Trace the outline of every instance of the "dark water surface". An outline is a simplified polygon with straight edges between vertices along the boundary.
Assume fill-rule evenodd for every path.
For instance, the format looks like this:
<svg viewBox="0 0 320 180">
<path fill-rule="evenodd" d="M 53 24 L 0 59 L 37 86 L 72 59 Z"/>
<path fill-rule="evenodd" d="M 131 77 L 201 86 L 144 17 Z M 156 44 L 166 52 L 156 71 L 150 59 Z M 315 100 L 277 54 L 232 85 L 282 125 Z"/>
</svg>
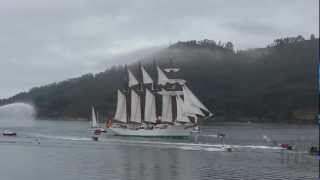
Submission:
<svg viewBox="0 0 320 180">
<path fill-rule="evenodd" d="M 203 126 L 201 136 L 194 140 L 127 138 L 110 136 L 105 134 L 100 137 L 100 141 L 95 142 L 90 139 L 91 135 L 87 130 L 89 123 L 73 121 L 49 121 L 43 120 L 33 121 L 31 125 L 14 126 L 2 125 L 0 120 L 0 132 L 8 128 L 17 132 L 18 137 L 6 137 L 0 136 L 0 180 L 36 180 L 40 179 L 51 180 L 124 180 L 129 179 L 148 180 L 152 179 L 159 180 L 234 179 L 316 179 L 318 175 L 318 162 L 315 156 L 310 156 L 307 152 L 309 147 L 317 144 L 318 131 L 315 125 L 254 124 L 240 123 L 215 123 Z M 280 143 L 294 144 L 298 149 L 294 151 L 285 151 L 271 145 L 263 140 L 264 135 Z M 218 131 L 228 134 L 224 140 L 213 137 Z M 222 147 L 230 144 L 235 151 L 227 153 Z"/>
</svg>

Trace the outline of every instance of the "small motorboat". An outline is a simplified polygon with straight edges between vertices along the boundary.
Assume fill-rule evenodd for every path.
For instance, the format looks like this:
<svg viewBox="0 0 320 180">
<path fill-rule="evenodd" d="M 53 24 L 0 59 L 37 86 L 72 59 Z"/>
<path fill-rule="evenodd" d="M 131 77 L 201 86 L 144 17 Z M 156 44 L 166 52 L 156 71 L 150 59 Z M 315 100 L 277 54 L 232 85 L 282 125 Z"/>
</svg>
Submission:
<svg viewBox="0 0 320 180">
<path fill-rule="evenodd" d="M 312 146 L 309 151 L 309 154 L 312 155 L 318 155 L 320 152 L 318 147 L 314 146 Z"/>
<path fill-rule="evenodd" d="M 217 133 L 217 137 L 219 138 L 223 138 L 226 137 L 226 134 L 222 133 Z"/>
<path fill-rule="evenodd" d="M 292 145 L 286 144 L 280 144 L 280 147 L 285 149 L 288 150 L 293 150 L 294 149 Z"/>
<path fill-rule="evenodd" d="M 98 137 L 96 136 L 92 136 L 92 140 L 94 141 L 98 141 Z"/>
<path fill-rule="evenodd" d="M 1 134 L 4 136 L 16 136 L 17 135 L 16 132 L 10 131 L 11 130 L 6 130 Z"/>
<path fill-rule="evenodd" d="M 105 133 L 107 132 L 106 129 L 102 128 L 98 127 L 100 128 L 91 128 L 87 130 L 90 131 L 97 132 L 97 131 Z"/>
<path fill-rule="evenodd" d="M 100 135 L 102 131 L 100 129 L 96 129 L 95 131 L 94 129 L 94 134 L 96 135 Z"/>
</svg>

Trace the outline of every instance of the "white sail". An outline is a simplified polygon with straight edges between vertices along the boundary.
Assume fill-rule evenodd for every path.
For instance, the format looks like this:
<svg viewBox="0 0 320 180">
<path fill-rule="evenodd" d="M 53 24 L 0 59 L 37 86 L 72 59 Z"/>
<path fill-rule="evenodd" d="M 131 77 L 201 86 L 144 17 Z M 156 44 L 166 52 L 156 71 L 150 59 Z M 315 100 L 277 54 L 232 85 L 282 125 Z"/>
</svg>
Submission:
<svg viewBox="0 0 320 180">
<path fill-rule="evenodd" d="M 201 116 L 205 116 L 205 115 L 200 109 L 200 108 L 194 106 L 189 103 L 188 96 L 186 99 L 186 96 L 184 100 L 183 101 L 180 97 L 179 99 L 183 111 L 182 114 L 183 117 L 187 117 L 188 119 L 188 121 L 184 119 L 181 121 L 184 122 L 183 120 L 185 120 L 187 122 L 191 122 L 190 121 L 189 116 L 190 118 L 191 116 L 196 124 L 198 119 L 198 115 Z M 179 110 L 178 108 L 177 111 Z"/>
<path fill-rule="evenodd" d="M 156 104 L 155 97 L 147 88 L 146 90 L 146 94 L 144 114 L 145 114 L 144 119 L 144 121 L 149 122 L 155 123 L 157 119 L 156 114 Z"/>
<path fill-rule="evenodd" d="M 128 70 L 129 82 L 129 87 L 135 86 L 135 85 L 139 84 L 139 83 L 135 77 L 130 70 Z"/>
<path fill-rule="evenodd" d="M 201 102 L 191 91 L 186 85 L 183 86 L 184 98 L 185 98 L 190 102 L 187 102 L 191 104 L 190 105 L 200 108 L 210 113 L 211 114 L 212 114 Z"/>
<path fill-rule="evenodd" d="M 190 96 L 187 92 L 188 91 L 183 91 L 184 97 L 183 109 L 185 110 L 184 113 L 185 115 L 192 116 L 196 115 L 205 116 L 205 115 L 201 110 L 199 107 L 193 105 Z"/>
<path fill-rule="evenodd" d="M 92 107 L 92 118 L 91 127 L 93 128 L 97 128 L 98 126 L 95 112 L 93 105 Z"/>
<path fill-rule="evenodd" d="M 131 90 L 131 112 L 130 121 L 134 122 L 141 123 L 141 109 L 140 98 L 134 90 Z"/>
<path fill-rule="evenodd" d="M 161 121 L 166 122 L 173 122 L 172 111 L 172 101 L 171 96 L 163 95 L 162 96 L 162 116 L 161 114 L 162 118 Z"/>
<path fill-rule="evenodd" d="M 167 77 L 164 72 L 160 69 L 159 65 L 157 68 L 158 74 L 158 84 L 163 85 L 164 85 L 169 81 Z"/>
<path fill-rule="evenodd" d="M 141 65 L 141 69 L 143 78 L 143 83 L 146 84 L 152 84 L 153 82 L 152 78 L 150 76 L 142 66 Z"/>
<path fill-rule="evenodd" d="M 126 102 L 126 98 L 124 94 L 119 90 L 118 89 L 117 103 L 117 107 L 114 119 L 122 122 L 127 122 L 127 117 Z"/>
<path fill-rule="evenodd" d="M 181 122 L 190 122 L 190 121 L 185 112 L 186 112 L 185 106 L 184 105 L 184 101 L 179 97 L 181 96 L 176 96 L 177 108 L 177 114 L 176 121 Z"/>
</svg>

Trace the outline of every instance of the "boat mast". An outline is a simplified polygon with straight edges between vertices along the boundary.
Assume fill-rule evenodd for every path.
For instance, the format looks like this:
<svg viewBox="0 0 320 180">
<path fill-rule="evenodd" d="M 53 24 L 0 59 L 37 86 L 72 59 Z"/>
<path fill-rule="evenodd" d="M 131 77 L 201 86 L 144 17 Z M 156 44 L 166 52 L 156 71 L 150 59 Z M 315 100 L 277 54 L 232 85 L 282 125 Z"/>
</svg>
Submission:
<svg viewBox="0 0 320 180">
<path fill-rule="evenodd" d="M 139 83 L 140 91 L 143 92 L 144 86 L 143 88 L 144 85 L 142 71 L 142 66 L 140 60 L 138 66 L 139 66 L 138 69 L 139 74 L 138 75 Z"/>
<path fill-rule="evenodd" d="M 130 113 L 131 115 L 130 102 L 131 104 L 130 95 L 129 80 L 129 73 L 128 68 L 126 63 L 125 66 L 125 87 L 124 87 L 126 92 L 124 93 L 126 101 L 126 111 L 127 109 L 126 114 L 127 114 L 126 117 L 127 121 L 126 119 L 127 122 L 125 123 L 129 123 Z"/>
<path fill-rule="evenodd" d="M 174 123 L 177 119 L 178 115 L 177 114 L 178 109 L 177 104 L 178 106 L 177 101 L 177 96 L 179 95 L 172 95 L 171 97 L 170 95 L 172 106 L 172 122 Z M 169 79 L 171 75 L 171 78 L 176 78 L 176 72 L 171 70 L 176 68 L 174 68 L 172 57 L 171 59 L 170 57 L 169 62 L 169 67 L 164 70 L 168 73 L 169 73 Z M 170 83 L 169 87 L 172 92 L 177 92 L 178 90 L 177 85 L 176 87 L 176 83 L 172 83 L 172 84 Z"/>
<path fill-rule="evenodd" d="M 157 80 L 156 80 L 154 81 L 153 82 L 151 87 L 152 89 L 150 90 L 155 91 L 157 87 Z M 153 66 L 154 72 L 156 72 L 156 67 L 157 67 L 155 58 L 153 61 Z M 157 73 L 153 73 L 155 74 Z"/>
<path fill-rule="evenodd" d="M 158 87 L 159 87 L 158 82 L 159 77 L 157 78 L 156 79 L 153 84 L 153 91 L 156 93 L 154 93 L 155 98 L 156 110 L 156 117 L 158 120 L 158 115 L 159 117 L 161 111 L 160 110 L 160 101 L 161 95 L 160 97 L 158 93 L 155 92 L 159 92 L 157 91 L 159 90 Z M 154 74 L 158 75 L 157 74 L 157 64 L 155 59 L 154 58 L 153 64 Z"/>
<path fill-rule="evenodd" d="M 172 122 L 174 123 L 176 121 L 177 115 L 176 116 L 177 112 L 177 109 L 176 96 L 170 96 L 172 105 Z M 170 84 L 170 89 L 171 87 L 172 91 L 176 91 L 176 87 L 175 84 Z M 171 57 L 169 60 L 169 68 L 173 68 L 173 63 Z M 170 71 L 169 71 L 171 76 L 173 76 L 173 73 Z"/>
<path fill-rule="evenodd" d="M 132 122 L 141 123 L 148 122 L 154 123 L 160 113 L 162 117 L 162 122 L 167 122 L 171 123 L 180 122 L 188 122 L 188 119 L 192 117 L 197 121 L 198 116 L 204 117 L 206 116 L 202 111 L 209 113 L 209 117 L 212 114 L 191 91 L 186 85 L 186 80 L 176 78 L 180 68 L 174 67 L 171 57 L 169 60 L 169 67 L 162 69 L 157 65 L 155 60 L 153 61 L 153 65 L 157 72 L 157 79 L 154 81 L 143 67 L 140 61 L 138 64 L 138 78 L 136 78 L 132 72 L 128 68 L 125 64 L 125 82 L 123 90 L 123 94 L 119 89 L 118 94 L 118 103 L 117 107 L 119 107 L 116 114 L 117 118 L 123 122 L 128 123 Z M 126 112 L 126 117 L 120 116 L 119 115 L 121 111 L 124 115 Z M 148 92 L 148 98 L 147 95 L 146 89 Z M 151 88 L 150 92 L 148 88 Z"/>
<path fill-rule="evenodd" d="M 138 66 L 139 70 L 138 68 L 139 76 L 139 85 L 140 89 L 138 95 L 140 99 L 140 108 L 141 106 L 140 110 L 141 116 L 140 114 L 141 119 L 141 123 L 144 123 L 144 115 L 145 107 L 144 109 L 145 99 L 144 86 L 143 77 L 142 66 L 140 60 Z"/>
</svg>

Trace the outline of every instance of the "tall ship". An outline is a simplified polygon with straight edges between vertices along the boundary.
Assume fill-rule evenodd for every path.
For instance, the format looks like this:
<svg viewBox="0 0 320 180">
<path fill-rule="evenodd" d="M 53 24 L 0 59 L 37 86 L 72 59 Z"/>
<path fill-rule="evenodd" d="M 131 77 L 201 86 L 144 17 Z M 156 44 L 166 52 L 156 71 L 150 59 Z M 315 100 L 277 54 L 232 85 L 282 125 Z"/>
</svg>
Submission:
<svg viewBox="0 0 320 180">
<path fill-rule="evenodd" d="M 213 115 L 211 112 L 194 94 L 187 86 L 187 81 L 183 79 L 173 78 L 168 78 L 168 74 L 174 77 L 180 72 L 180 68 L 168 67 L 163 69 L 156 65 L 153 65 L 157 72 L 157 81 L 154 80 L 140 63 L 139 64 L 138 79 L 126 66 L 127 80 L 125 88 L 117 90 L 117 105 L 115 114 L 109 129 L 114 135 L 127 136 L 156 137 L 187 137 L 195 133 L 201 132 L 198 126 L 199 119 L 205 119 Z"/>
</svg>

